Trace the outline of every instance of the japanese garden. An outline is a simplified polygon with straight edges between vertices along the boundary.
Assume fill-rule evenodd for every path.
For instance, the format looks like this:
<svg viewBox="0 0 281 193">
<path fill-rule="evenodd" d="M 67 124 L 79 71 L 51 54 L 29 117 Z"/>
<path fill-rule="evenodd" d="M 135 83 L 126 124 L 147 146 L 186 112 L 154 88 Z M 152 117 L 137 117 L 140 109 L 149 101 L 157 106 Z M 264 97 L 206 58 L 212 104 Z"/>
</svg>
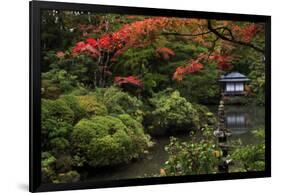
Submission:
<svg viewBox="0 0 281 193">
<path fill-rule="evenodd" d="M 130 15 L 96 13 L 92 12 L 44 10 L 41 17 L 41 142 L 42 155 L 41 166 L 43 183 L 63 183 L 85 181 L 95 181 L 207 174 L 240 172 L 263 171 L 265 166 L 265 144 L 264 140 L 265 118 L 265 30 L 264 23 L 256 23 L 241 21 Z"/>
</svg>

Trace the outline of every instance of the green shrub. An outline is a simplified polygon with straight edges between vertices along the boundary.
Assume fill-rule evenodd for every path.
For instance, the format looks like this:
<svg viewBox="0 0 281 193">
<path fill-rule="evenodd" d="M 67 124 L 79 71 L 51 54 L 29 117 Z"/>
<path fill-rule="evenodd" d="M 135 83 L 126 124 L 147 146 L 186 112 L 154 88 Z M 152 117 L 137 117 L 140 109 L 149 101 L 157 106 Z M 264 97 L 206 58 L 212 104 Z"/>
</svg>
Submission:
<svg viewBox="0 0 281 193">
<path fill-rule="evenodd" d="M 107 108 L 109 113 L 113 115 L 124 114 L 128 114 L 135 118 L 136 119 L 141 122 L 143 117 L 143 113 L 142 108 L 143 104 L 142 101 L 133 96 L 132 96 L 127 93 L 122 91 L 119 88 L 111 86 L 113 87 L 106 88 L 102 88 L 98 89 L 95 91 L 95 95 L 105 104 Z"/>
<path fill-rule="evenodd" d="M 71 171 L 64 173 L 60 173 L 57 177 L 57 179 L 53 182 L 56 183 L 69 183 L 78 182 L 80 178 L 80 174 L 76 171 Z"/>
<path fill-rule="evenodd" d="M 51 154 L 48 152 L 43 152 L 42 155 L 41 164 L 42 180 L 43 182 L 48 183 L 53 182 L 51 181 L 55 179 L 56 174 L 54 170 L 56 158 Z"/>
<path fill-rule="evenodd" d="M 84 86 L 79 86 L 78 84 L 78 87 L 73 89 L 70 94 L 76 96 L 81 96 L 89 94 L 89 90 L 88 89 L 83 87 Z"/>
<path fill-rule="evenodd" d="M 185 175 L 204 174 L 217 173 L 217 167 L 219 160 L 218 158 L 223 154 L 216 145 L 214 136 L 213 135 L 213 129 L 209 127 L 203 128 L 202 138 L 199 140 L 197 136 L 192 134 L 192 138 L 190 142 L 180 142 L 178 139 L 171 137 L 170 143 L 165 148 L 169 156 L 168 160 L 165 162 L 163 170 L 164 175 L 172 176 Z"/>
<path fill-rule="evenodd" d="M 71 167 L 72 162 L 72 158 L 70 156 L 66 156 L 62 155 L 58 158 L 54 157 L 55 156 L 48 152 L 43 152 L 42 155 L 42 159 L 41 163 L 42 167 L 41 166 L 42 176 L 42 182 L 45 183 L 64 183 L 75 182 L 79 181 L 80 177 L 79 173 L 76 171 L 72 170 L 72 165 Z"/>
<path fill-rule="evenodd" d="M 75 88 L 77 84 L 76 77 L 76 76 L 71 75 L 64 70 L 54 69 L 47 72 L 43 73 L 42 72 L 41 92 L 42 97 L 48 99 L 56 99 L 62 94 L 66 92 L 69 92 Z"/>
<path fill-rule="evenodd" d="M 138 157 L 143 153 L 142 151 L 148 147 L 148 139 L 141 130 L 141 128 L 136 128 L 141 125 L 131 121 L 134 124 L 128 124 L 129 126 L 125 125 L 119 118 L 110 116 L 95 116 L 90 119 L 83 119 L 76 124 L 72 134 L 72 145 L 73 149 L 74 157 L 77 166 L 81 166 L 86 163 L 91 166 L 95 167 L 99 166 L 112 165 L 127 162 L 134 158 Z M 124 119 L 125 121 L 124 116 L 120 116 Z M 137 132 L 141 133 L 138 136 Z"/>
<path fill-rule="evenodd" d="M 235 172 L 239 172 L 260 171 L 264 171 L 265 169 L 265 142 L 264 144 L 265 137 L 264 128 L 259 128 L 261 129 L 253 130 L 252 134 L 261 142 L 257 144 L 250 144 L 246 145 L 240 144 L 231 152 L 230 156 L 233 160 L 235 164 L 234 168 Z"/>
<path fill-rule="evenodd" d="M 196 110 L 191 103 L 186 100 L 185 98 L 181 97 L 178 91 L 169 92 L 171 91 L 165 91 L 155 94 L 150 100 L 153 109 L 146 117 L 146 124 L 149 124 L 148 129 L 151 134 L 164 134 L 168 132 L 187 131 L 193 128 L 199 128 L 199 116 Z"/>
<path fill-rule="evenodd" d="M 215 115 L 211 112 L 210 111 L 206 106 L 194 103 L 192 104 L 193 106 L 196 110 L 199 116 L 200 124 L 201 128 L 202 127 L 206 126 L 204 125 L 215 126 L 217 122 Z"/>
<path fill-rule="evenodd" d="M 129 134 L 133 141 L 133 149 L 138 149 L 140 153 L 144 151 L 148 148 L 146 147 L 150 147 L 154 144 L 150 141 L 150 136 L 144 133 L 144 129 L 142 124 L 138 121 L 133 118 L 128 114 L 122 114 L 117 117 L 124 123 L 122 124 L 126 125 L 128 134 Z M 138 156 L 137 154 L 133 157 L 137 157 Z"/>
<path fill-rule="evenodd" d="M 95 96 L 90 95 L 86 95 L 84 96 L 78 96 L 78 102 L 81 107 L 85 110 L 88 115 L 88 116 L 97 115 L 103 115 L 107 114 L 107 110 L 105 105 L 97 100 Z"/>
<path fill-rule="evenodd" d="M 69 149 L 69 138 L 73 128 L 72 124 L 74 123 L 75 117 L 74 113 L 67 104 L 61 99 L 51 100 L 43 99 L 42 102 L 41 116 L 42 136 L 42 147 L 44 151 L 49 151 L 58 156 L 61 152 L 64 152 Z"/>
<path fill-rule="evenodd" d="M 43 120 L 47 120 L 47 119 L 51 118 L 55 120 L 69 123 L 73 123 L 74 119 L 74 113 L 71 108 L 67 105 L 67 103 L 62 100 L 54 100 L 42 99 L 42 105 L 41 109 L 42 117 Z"/>
<path fill-rule="evenodd" d="M 49 80 L 42 80 L 41 83 L 41 94 L 42 98 L 51 99 L 55 99 L 59 97 L 61 95 L 62 91 L 59 87 L 58 85 L 54 84 Z"/>
<path fill-rule="evenodd" d="M 81 106 L 79 102 L 78 97 L 73 95 L 66 95 L 62 97 L 61 96 L 61 100 L 63 100 L 70 108 L 74 113 L 74 121 L 75 123 L 87 115 L 87 113 L 86 109 Z"/>
</svg>

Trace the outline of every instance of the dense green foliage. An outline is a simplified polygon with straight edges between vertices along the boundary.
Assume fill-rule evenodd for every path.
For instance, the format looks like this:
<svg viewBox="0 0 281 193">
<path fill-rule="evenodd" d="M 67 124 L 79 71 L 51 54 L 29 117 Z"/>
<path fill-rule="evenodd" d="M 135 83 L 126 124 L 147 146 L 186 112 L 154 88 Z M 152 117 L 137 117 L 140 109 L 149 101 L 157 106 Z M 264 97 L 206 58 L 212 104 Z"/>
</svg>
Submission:
<svg viewBox="0 0 281 193">
<path fill-rule="evenodd" d="M 78 160 L 79 167 L 85 163 L 89 165 L 94 167 L 108 165 L 113 165 L 130 161 L 131 159 L 139 157 L 146 148 L 147 150 L 149 143 L 149 139 L 143 132 L 142 125 L 133 119 L 129 115 L 126 114 L 118 116 L 121 118 L 110 116 L 95 116 L 90 119 L 83 119 L 75 125 L 72 135 L 72 146 L 74 154 L 75 159 Z"/>
<path fill-rule="evenodd" d="M 108 110 L 108 112 L 112 115 L 124 114 L 128 114 L 135 118 L 137 120 L 141 122 L 142 121 L 144 112 L 143 111 L 143 102 L 136 97 L 132 96 L 126 92 L 121 91 L 119 88 L 115 87 L 110 87 L 105 89 L 103 88 L 96 89 L 94 95 L 98 98 L 102 100 Z"/>
<path fill-rule="evenodd" d="M 155 135 L 162 135 L 168 132 L 173 133 L 183 131 L 187 132 L 193 129 L 198 129 L 206 124 L 213 125 L 216 121 L 213 114 L 209 112 L 208 108 L 201 105 L 189 103 L 184 97 L 181 97 L 179 91 L 173 91 L 170 89 L 166 90 L 153 95 L 153 97 L 149 100 L 152 110 L 146 114 L 146 119 L 145 121 L 148 126 L 148 132 Z"/>
<path fill-rule="evenodd" d="M 259 130 L 255 130 L 252 132 L 255 137 L 259 139 L 260 142 L 257 144 L 252 144 L 244 146 L 243 144 L 238 145 L 238 146 L 232 153 L 230 157 L 234 160 L 236 161 L 236 166 L 233 170 L 243 172 L 248 171 L 264 171 L 265 167 L 265 152 L 264 133 L 264 129 L 257 129 Z"/>
<path fill-rule="evenodd" d="M 57 183 L 76 182 L 85 177 L 79 172 L 90 168 L 96 170 L 116 167 L 144 159 L 159 136 L 171 137 L 170 143 L 165 149 L 169 157 L 162 169 L 161 175 L 183 175 L 216 173 L 221 152 L 213 135 L 213 130 L 219 125 L 215 116 L 205 105 L 218 104 L 221 97 L 219 80 L 220 76 L 232 71 L 238 71 L 247 76 L 250 80 L 245 87 L 245 96 L 224 97 L 225 104 L 246 105 L 264 105 L 265 95 L 264 32 L 264 24 L 260 23 L 162 17 L 134 16 L 111 14 L 101 14 L 82 11 L 70 11 L 44 10 L 41 19 L 41 37 L 42 69 L 41 80 L 42 172 L 42 182 L 47 183 Z M 264 169 L 264 142 L 256 145 L 235 146 L 230 156 L 236 165 L 235 171 L 259 171 Z M 182 141 L 172 136 L 189 136 L 189 140 Z M 261 142 L 265 136 L 260 137 Z"/>
<path fill-rule="evenodd" d="M 212 128 L 207 127 L 203 129 L 201 139 L 198 139 L 198 136 L 193 135 L 191 141 L 187 142 L 180 142 L 175 138 L 171 138 L 170 143 L 165 149 L 168 153 L 169 157 L 164 166 L 165 175 L 170 175 L 175 176 L 181 175 L 204 174 L 214 173 L 218 171 L 217 170 L 218 158 L 221 154 L 219 149 L 216 145 L 215 139 L 212 135 Z"/>
</svg>

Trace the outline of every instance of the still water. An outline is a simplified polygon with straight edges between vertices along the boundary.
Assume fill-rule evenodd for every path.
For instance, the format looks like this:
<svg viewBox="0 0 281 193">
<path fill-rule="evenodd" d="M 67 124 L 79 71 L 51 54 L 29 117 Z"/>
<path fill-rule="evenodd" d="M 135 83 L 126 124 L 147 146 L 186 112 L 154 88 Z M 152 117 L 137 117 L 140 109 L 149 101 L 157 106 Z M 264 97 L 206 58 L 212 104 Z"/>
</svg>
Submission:
<svg viewBox="0 0 281 193">
<path fill-rule="evenodd" d="M 168 156 L 164 149 L 169 143 L 169 137 L 167 136 L 165 137 L 160 137 L 152 139 L 155 143 L 154 147 L 150 151 L 148 155 L 141 159 L 133 162 L 129 164 L 125 164 L 113 167 L 107 168 L 102 168 L 98 170 L 88 170 L 82 172 L 82 180 L 87 181 L 98 181 L 124 179 L 136 178 L 141 177 L 152 176 L 159 173 L 165 162 L 168 158 Z M 251 131 L 260 127 L 264 127 L 265 123 L 265 114 L 264 107 L 248 106 L 225 106 L 226 121 L 226 125 L 232 133 L 231 140 L 240 139 L 243 144 L 253 144 L 257 143 L 256 139 L 252 136 Z M 184 141 L 188 141 L 190 137 L 181 135 L 176 137 L 180 139 L 180 140 Z M 209 106 L 209 109 L 215 114 L 217 114 L 217 106 Z"/>
</svg>

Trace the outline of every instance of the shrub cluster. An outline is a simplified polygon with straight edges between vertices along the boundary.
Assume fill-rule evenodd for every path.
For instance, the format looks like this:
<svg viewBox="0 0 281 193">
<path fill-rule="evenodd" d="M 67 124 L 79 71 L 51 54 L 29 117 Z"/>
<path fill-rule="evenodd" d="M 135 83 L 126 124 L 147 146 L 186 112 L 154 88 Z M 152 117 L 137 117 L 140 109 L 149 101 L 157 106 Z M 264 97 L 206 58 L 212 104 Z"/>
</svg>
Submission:
<svg viewBox="0 0 281 193">
<path fill-rule="evenodd" d="M 142 125 L 127 114 L 122 114 L 117 117 L 109 116 L 94 116 L 89 119 L 83 119 L 76 124 L 73 131 L 71 139 L 72 139 L 72 144 L 73 152 L 75 156 L 78 161 L 77 165 L 81 166 L 85 163 L 93 167 L 119 164 L 120 163 L 125 163 L 129 161 L 134 158 L 138 158 L 149 145 L 149 139 L 144 133 Z"/>
<path fill-rule="evenodd" d="M 150 99 L 150 103 L 152 107 L 152 111 L 147 114 L 146 119 L 146 124 L 149 124 L 148 129 L 149 133 L 158 135 L 160 134 L 164 134 L 167 132 L 188 131 L 192 128 L 199 128 L 200 118 L 199 120 L 199 115 L 197 111 L 190 102 L 188 102 L 185 98 L 181 97 L 178 91 L 169 92 L 171 91 L 161 92 L 156 94 Z"/>
</svg>

